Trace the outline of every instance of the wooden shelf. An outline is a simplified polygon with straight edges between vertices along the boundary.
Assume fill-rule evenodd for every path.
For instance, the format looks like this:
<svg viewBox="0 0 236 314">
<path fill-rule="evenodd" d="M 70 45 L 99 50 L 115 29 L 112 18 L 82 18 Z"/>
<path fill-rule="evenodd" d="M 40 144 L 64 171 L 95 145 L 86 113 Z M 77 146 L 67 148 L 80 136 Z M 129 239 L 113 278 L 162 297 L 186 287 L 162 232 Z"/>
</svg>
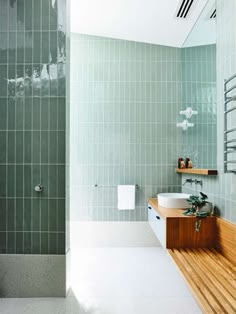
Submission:
<svg viewBox="0 0 236 314">
<path fill-rule="evenodd" d="M 213 169 L 202 169 L 196 168 L 186 169 L 182 169 L 176 168 L 176 172 L 178 173 L 189 174 L 208 175 L 217 175 L 218 173 L 218 171 Z"/>
</svg>

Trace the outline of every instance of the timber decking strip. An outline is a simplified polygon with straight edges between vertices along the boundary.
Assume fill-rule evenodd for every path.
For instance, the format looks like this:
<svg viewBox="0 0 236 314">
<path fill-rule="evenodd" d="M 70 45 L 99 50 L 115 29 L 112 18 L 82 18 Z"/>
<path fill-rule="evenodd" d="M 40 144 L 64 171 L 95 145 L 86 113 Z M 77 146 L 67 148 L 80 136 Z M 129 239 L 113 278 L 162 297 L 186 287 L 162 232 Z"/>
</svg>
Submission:
<svg viewBox="0 0 236 314">
<path fill-rule="evenodd" d="M 214 249 L 169 249 L 168 251 L 187 281 L 195 297 L 204 313 L 226 313 L 231 314 L 236 313 L 236 268 L 234 264 L 229 261 L 221 254 Z"/>
</svg>

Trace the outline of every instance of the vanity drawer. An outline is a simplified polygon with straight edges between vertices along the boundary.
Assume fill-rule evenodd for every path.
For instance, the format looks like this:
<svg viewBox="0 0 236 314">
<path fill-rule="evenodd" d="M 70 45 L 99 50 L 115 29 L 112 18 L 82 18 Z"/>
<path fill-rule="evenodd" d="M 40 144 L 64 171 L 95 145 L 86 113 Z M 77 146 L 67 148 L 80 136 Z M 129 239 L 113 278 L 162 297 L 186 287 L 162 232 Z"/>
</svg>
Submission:
<svg viewBox="0 0 236 314">
<path fill-rule="evenodd" d="M 166 248 L 166 223 L 164 219 L 159 215 L 157 213 L 148 203 L 148 220 L 151 227 L 153 231 L 157 237 L 163 247 Z"/>
</svg>

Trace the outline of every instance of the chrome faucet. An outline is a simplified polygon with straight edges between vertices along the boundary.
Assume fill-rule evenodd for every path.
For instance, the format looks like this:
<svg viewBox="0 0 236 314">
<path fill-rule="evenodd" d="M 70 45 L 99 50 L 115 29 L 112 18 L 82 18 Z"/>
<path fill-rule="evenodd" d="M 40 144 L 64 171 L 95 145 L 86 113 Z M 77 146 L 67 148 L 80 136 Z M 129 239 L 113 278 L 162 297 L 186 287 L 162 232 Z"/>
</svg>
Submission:
<svg viewBox="0 0 236 314">
<path fill-rule="evenodd" d="M 204 181 L 195 179 L 189 178 L 188 179 L 187 178 L 183 184 L 183 186 L 187 183 L 192 183 L 190 184 L 195 183 L 195 185 L 199 184 L 202 188 L 203 182 Z"/>
<path fill-rule="evenodd" d="M 198 183 L 202 188 L 203 183 L 203 182 L 204 181 L 200 180 L 195 179 L 194 182 L 197 186 Z"/>
<path fill-rule="evenodd" d="M 191 183 L 191 184 L 195 182 L 195 180 L 191 178 L 188 179 L 187 178 L 183 184 L 183 186 L 187 183 Z"/>
</svg>

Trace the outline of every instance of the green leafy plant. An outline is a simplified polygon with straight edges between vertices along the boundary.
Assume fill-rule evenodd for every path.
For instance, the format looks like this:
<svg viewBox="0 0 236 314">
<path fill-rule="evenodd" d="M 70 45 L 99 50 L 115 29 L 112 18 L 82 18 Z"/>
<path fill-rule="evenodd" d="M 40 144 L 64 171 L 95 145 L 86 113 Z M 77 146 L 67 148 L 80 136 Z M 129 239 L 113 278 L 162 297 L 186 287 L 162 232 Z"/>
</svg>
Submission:
<svg viewBox="0 0 236 314">
<path fill-rule="evenodd" d="M 208 199 L 207 195 L 201 192 L 200 191 L 200 195 L 198 196 L 191 195 L 187 200 L 187 201 L 191 206 L 191 208 L 187 210 L 182 214 L 187 215 L 197 215 L 199 214 L 197 212 L 199 209 L 200 208 L 204 206 L 207 202 L 206 200 Z M 204 212 L 201 214 L 198 215 L 200 216 L 204 217 L 208 214 Z"/>
<path fill-rule="evenodd" d="M 205 205 L 206 203 L 206 199 L 208 199 L 207 195 L 201 192 L 200 191 L 200 196 L 196 196 L 192 195 L 187 199 L 187 202 L 193 207 L 191 208 L 195 210 L 193 211 L 196 211 L 198 207 L 201 207 Z"/>
</svg>

